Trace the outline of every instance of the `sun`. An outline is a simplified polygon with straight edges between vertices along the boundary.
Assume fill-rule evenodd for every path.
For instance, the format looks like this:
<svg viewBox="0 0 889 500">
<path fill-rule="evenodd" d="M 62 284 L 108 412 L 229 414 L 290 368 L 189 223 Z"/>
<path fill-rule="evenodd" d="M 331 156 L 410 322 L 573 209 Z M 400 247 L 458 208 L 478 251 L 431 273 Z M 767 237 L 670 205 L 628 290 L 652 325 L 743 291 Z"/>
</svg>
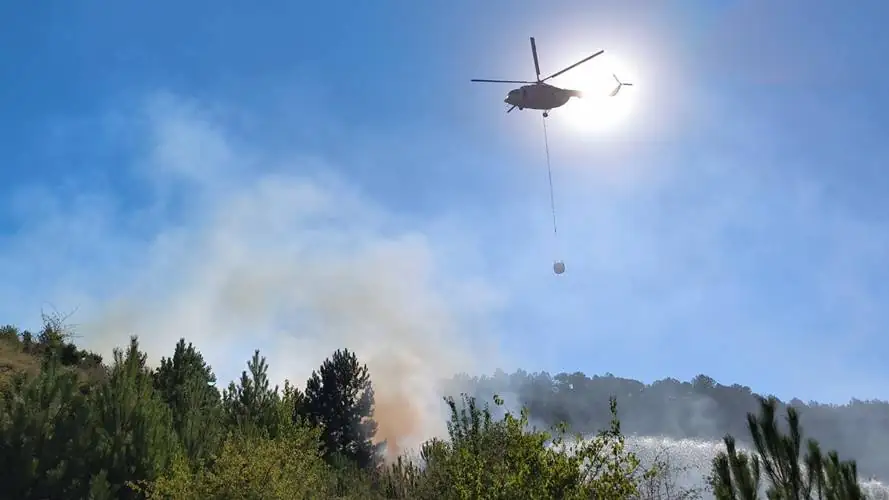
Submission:
<svg viewBox="0 0 889 500">
<path fill-rule="evenodd" d="M 581 91 L 584 96 L 578 99 L 572 99 L 565 105 L 553 111 L 551 116 L 567 123 L 570 127 L 583 132 L 598 132 L 615 130 L 625 123 L 631 115 L 637 101 L 635 73 L 629 66 L 608 52 L 556 78 L 552 83 L 557 86 Z M 615 79 L 615 74 L 622 82 L 635 84 L 629 87 L 624 86 L 614 98 L 609 95 L 616 87 L 618 83 Z"/>
</svg>

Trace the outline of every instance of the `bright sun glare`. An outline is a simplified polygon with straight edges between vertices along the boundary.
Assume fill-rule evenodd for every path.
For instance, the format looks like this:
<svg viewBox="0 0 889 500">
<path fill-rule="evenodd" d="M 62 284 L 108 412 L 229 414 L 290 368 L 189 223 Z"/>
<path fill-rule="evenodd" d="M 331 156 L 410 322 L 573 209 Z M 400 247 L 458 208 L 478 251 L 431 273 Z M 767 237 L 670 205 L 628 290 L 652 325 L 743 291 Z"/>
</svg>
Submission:
<svg viewBox="0 0 889 500">
<path fill-rule="evenodd" d="M 615 129 L 626 121 L 633 109 L 636 101 L 636 86 L 623 87 L 614 98 L 609 95 L 617 85 L 614 74 L 623 82 L 637 84 L 634 78 L 635 72 L 616 57 L 607 52 L 555 79 L 551 83 L 559 87 L 583 91 L 583 98 L 573 98 L 566 105 L 552 111 L 552 117 L 564 122 L 581 131 L 605 131 Z"/>
</svg>

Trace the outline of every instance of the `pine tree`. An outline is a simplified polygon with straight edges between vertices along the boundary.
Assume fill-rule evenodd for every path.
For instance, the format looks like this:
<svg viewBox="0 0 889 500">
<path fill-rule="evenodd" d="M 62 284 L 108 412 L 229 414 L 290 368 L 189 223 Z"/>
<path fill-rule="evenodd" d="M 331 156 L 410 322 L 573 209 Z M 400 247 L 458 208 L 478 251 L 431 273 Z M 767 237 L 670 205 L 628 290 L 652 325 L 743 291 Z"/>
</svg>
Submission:
<svg viewBox="0 0 889 500">
<path fill-rule="evenodd" d="M 290 420 L 282 411 L 282 398 L 278 391 L 278 386 L 271 388 L 267 375 L 268 366 L 265 358 L 260 356 L 260 351 L 256 350 L 251 360 L 247 362 L 250 375 L 244 370 L 238 384 L 230 383 L 229 388 L 223 392 L 223 399 L 224 417 L 228 428 L 240 433 L 274 438 L 281 433 L 283 424 L 289 425 Z M 285 389 L 286 397 L 293 397 L 292 389 L 288 385 Z"/>
<path fill-rule="evenodd" d="M 23 373 L 17 374 L 9 387 L 3 391 L 0 406 L 0 486 L 0 498 L 85 498 L 88 491 L 91 471 L 89 460 L 93 450 L 88 431 L 92 425 L 89 406 L 85 396 L 78 390 L 79 382 L 76 374 L 61 367 L 58 358 L 51 358 L 44 361 L 41 372 L 31 379 Z"/>
<path fill-rule="evenodd" d="M 721 452 L 714 458 L 712 466 L 712 476 L 708 478 L 717 500 L 754 500 L 759 498 L 758 493 L 761 487 L 761 467 L 759 457 L 755 455 L 752 456 L 742 451 L 737 450 L 735 439 L 728 434 L 724 439 L 726 446 L 726 452 Z"/>
<path fill-rule="evenodd" d="M 155 389 L 171 410 L 173 426 L 187 456 L 193 463 L 207 459 L 218 447 L 223 436 L 221 425 L 221 395 L 215 386 L 216 378 L 199 351 L 190 343 L 186 345 L 184 339 L 180 339 L 175 348 L 173 356 L 169 358 L 162 358 L 153 379 Z"/>
<path fill-rule="evenodd" d="M 325 457 L 334 462 L 339 457 L 355 464 L 362 469 L 373 468 L 378 462 L 378 447 L 371 442 L 378 426 L 373 419 L 374 401 L 374 393 L 367 366 L 360 364 L 355 354 L 346 349 L 335 351 L 332 356 L 324 361 L 318 371 L 313 371 L 307 382 L 304 400 L 297 410 L 295 417 L 305 417 L 311 424 L 322 427 Z"/>
<path fill-rule="evenodd" d="M 778 403 L 776 399 L 759 397 L 760 409 L 759 415 L 749 413 L 747 417 L 748 427 L 756 454 L 751 456 L 736 449 L 734 438 L 728 434 L 725 438 L 727 452 L 721 452 L 713 459 L 712 472 L 709 481 L 718 500 L 758 500 L 762 471 L 768 479 L 767 498 L 774 499 L 800 500 L 814 498 L 821 500 L 860 500 L 865 498 L 858 482 L 855 461 L 840 461 L 836 452 L 832 450 L 824 457 L 817 440 L 807 439 L 805 456 L 801 456 L 803 440 L 798 412 L 790 406 L 787 410 L 788 433 L 781 433 L 776 417 Z"/>
<path fill-rule="evenodd" d="M 92 472 L 96 475 L 104 470 L 114 498 L 133 498 L 138 496 L 126 484 L 155 480 L 178 452 L 178 441 L 172 427 L 172 421 L 169 409 L 153 388 L 151 373 L 145 365 L 146 355 L 139 350 L 137 338 L 133 336 L 125 354 L 119 349 L 115 349 L 113 362 L 107 381 L 96 391 L 94 403 L 95 425 L 94 441 L 98 456 Z"/>
</svg>

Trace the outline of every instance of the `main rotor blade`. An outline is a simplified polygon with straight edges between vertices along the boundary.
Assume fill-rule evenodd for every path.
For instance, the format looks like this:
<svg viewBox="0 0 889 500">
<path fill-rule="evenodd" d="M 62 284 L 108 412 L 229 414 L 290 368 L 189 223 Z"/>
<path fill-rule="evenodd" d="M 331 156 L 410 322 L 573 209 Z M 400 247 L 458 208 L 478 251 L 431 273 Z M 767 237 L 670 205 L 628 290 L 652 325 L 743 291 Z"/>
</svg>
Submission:
<svg viewBox="0 0 889 500">
<path fill-rule="evenodd" d="M 477 79 L 472 79 L 471 82 L 479 82 L 500 83 L 504 83 L 527 84 L 533 84 L 537 82 L 526 81 L 504 80 Z"/>
<path fill-rule="evenodd" d="M 562 70 L 551 75 L 540 81 L 546 81 L 562 74 L 604 53 L 604 49 L 592 54 L 592 55 L 577 62 L 567 67 Z"/>
<path fill-rule="evenodd" d="M 537 81 L 540 81 L 540 71 L 536 45 L 534 37 L 530 37 L 530 39 L 535 68 Z"/>
</svg>

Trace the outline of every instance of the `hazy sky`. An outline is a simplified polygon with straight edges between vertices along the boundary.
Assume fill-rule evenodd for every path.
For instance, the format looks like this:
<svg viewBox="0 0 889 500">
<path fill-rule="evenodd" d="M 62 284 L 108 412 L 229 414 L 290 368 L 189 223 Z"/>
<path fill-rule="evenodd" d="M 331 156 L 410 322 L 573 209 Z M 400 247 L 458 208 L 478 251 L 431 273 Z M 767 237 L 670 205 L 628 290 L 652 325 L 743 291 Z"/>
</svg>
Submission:
<svg viewBox="0 0 889 500">
<path fill-rule="evenodd" d="M 299 381 L 336 347 L 351 347 L 370 360 L 378 379 L 396 380 L 411 391 L 446 373 L 502 368 L 615 374 L 650 381 L 668 376 L 686 380 L 699 373 L 781 396 L 841 402 L 852 398 L 889 398 L 889 203 L 889 142 L 889 77 L 882 64 L 889 39 L 882 22 L 889 14 L 883 2 L 857 2 L 854 9 L 827 1 L 613 2 L 426 1 L 249 3 L 156 1 L 137 9 L 122 2 L 8 2 L 0 6 L 0 320 L 35 328 L 42 309 L 72 312 L 82 342 L 105 352 L 137 333 L 153 357 L 169 353 L 180 335 L 196 342 L 224 380 L 236 376 L 255 347 L 264 350 L 275 376 Z M 596 105 L 553 111 L 549 124 L 560 235 L 552 238 L 540 115 L 532 111 L 504 113 L 505 86 L 472 84 L 470 78 L 534 78 L 528 38 L 536 36 L 543 72 L 549 74 L 602 47 L 635 86 L 604 105 L 631 110 L 614 127 L 581 127 L 596 120 Z M 552 259 L 565 259 L 567 273 L 553 276 Z M 571 85 L 604 68 L 593 62 Z"/>
</svg>

